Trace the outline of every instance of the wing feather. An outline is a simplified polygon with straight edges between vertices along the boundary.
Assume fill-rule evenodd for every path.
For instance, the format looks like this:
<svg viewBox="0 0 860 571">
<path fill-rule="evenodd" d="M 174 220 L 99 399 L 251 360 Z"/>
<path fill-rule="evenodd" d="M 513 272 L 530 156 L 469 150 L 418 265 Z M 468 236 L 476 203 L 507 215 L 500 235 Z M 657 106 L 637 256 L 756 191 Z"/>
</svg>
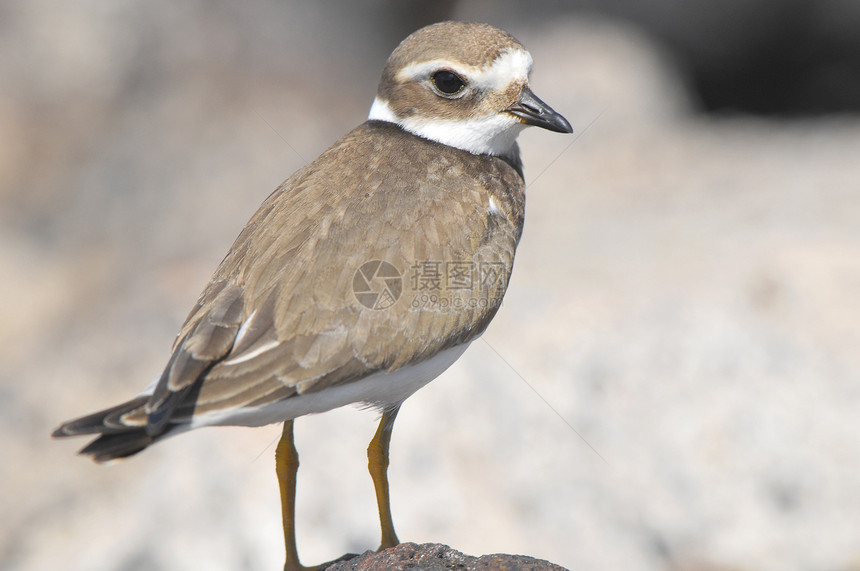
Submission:
<svg viewBox="0 0 860 571">
<path fill-rule="evenodd" d="M 524 201 L 521 173 L 499 158 L 466 153 L 416 138 L 394 127 L 371 122 L 351 133 L 313 163 L 290 178 L 268 198 L 241 233 L 181 329 L 170 360 L 146 406 L 150 436 L 168 429 L 169 423 L 185 423 L 207 414 L 257 407 L 347 383 L 377 371 L 391 371 L 426 359 L 445 349 L 470 341 L 484 330 L 501 303 L 521 230 Z M 391 307 L 375 310 L 362 305 L 352 290 L 356 271 L 372 259 L 394 264 L 402 278 L 402 294 Z M 467 291 L 458 290 L 446 282 L 445 264 L 454 260 L 470 264 L 474 285 Z M 413 275 L 422 262 L 439 263 L 443 278 L 437 289 L 423 289 Z M 499 263 L 504 270 L 496 283 L 482 283 L 479 266 Z M 433 294 L 447 303 L 415 304 L 418 294 Z M 498 207 L 489 209 L 491 196 Z"/>
</svg>

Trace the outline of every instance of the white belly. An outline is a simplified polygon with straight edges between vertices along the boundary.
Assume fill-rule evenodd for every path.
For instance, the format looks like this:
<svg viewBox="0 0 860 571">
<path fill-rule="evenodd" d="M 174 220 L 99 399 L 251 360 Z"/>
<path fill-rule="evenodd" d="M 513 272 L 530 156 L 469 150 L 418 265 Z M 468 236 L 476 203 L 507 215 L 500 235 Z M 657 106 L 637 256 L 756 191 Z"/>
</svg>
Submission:
<svg viewBox="0 0 860 571">
<path fill-rule="evenodd" d="M 443 372 L 461 356 L 470 344 L 466 343 L 446 350 L 423 362 L 391 372 L 379 372 L 349 383 L 327 388 L 320 391 L 294 396 L 282 401 L 258 407 L 221 411 L 195 417 L 189 428 L 217 425 L 259 426 L 276 422 L 281 422 L 309 414 L 319 413 L 350 404 L 361 403 L 372 407 L 385 408 L 399 404 Z"/>
</svg>

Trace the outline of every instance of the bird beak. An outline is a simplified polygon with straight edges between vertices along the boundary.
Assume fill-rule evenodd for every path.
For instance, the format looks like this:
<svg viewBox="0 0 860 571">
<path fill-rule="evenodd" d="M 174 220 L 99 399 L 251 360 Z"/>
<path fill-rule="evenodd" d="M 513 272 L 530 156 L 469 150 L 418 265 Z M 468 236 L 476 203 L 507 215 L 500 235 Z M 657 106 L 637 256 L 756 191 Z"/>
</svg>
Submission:
<svg viewBox="0 0 860 571">
<path fill-rule="evenodd" d="M 505 110 L 507 112 L 520 118 L 521 122 L 527 125 L 537 126 L 552 131 L 562 133 L 572 133 L 572 128 L 568 121 L 535 95 L 527 86 L 522 91 L 519 101 Z"/>
</svg>

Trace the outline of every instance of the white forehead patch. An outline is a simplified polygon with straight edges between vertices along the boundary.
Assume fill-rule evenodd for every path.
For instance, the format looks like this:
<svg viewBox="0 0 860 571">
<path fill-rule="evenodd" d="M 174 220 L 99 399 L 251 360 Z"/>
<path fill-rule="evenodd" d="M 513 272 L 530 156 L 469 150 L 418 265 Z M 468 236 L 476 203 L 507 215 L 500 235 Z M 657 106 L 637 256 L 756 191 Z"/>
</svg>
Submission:
<svg viewBox="0 0 860 571">
<path fill-rule="evenodd" d="M 425 80 L 435 71 L 442 69 L 449 69 L 457 73 L 467 80 L 469 86 L 487 90 L 504 90 L 513 82 L 527 82 L 533 63 L 532 57 L 527 51 L 520 49 L 513 49 L 504 52 L 493 61 L 490 65 L 480 68 L 449 60 L 441 59 L 412 63 L 401 69 L 396 75 L 397 80 L 403 82 L 411 80 Z"/>
<path fill-rule="evenodd" d="M 505 52 L 493 61 L 490 66 L 481 70 L 475 75 L 470 77 L 472 84 L 484 89 L 495 90 L 503 90 L 513 82 L 526 83 L 533 64 L 532 56 L 525 50 L 516 49 Z"/>
</svg>

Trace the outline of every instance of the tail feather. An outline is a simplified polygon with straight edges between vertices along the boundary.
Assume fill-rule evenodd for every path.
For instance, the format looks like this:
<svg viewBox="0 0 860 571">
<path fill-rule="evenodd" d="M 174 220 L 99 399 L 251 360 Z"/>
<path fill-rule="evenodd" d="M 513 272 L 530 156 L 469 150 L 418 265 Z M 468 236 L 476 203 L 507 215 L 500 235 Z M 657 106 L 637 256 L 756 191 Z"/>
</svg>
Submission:
<svg viewBox="0 0 860 571">
<path fill-rule="evenodd" d="M 121 433 L 104 434 L 91 442 L 78 453 L 91 456 L 94 461 L 101 463 L 123 458 L 133 455 L 141 451 L 153 443 L 154 437 L 148 434 L 145 429 L 134 429 Z"/>
<path fill-rule="evenodd" d="M 111 434 L 127 432 L 131 429 L 146 428 L 146 421 L 145 406 L 150 397 L 141 396 L 116 406 L 69 421 L 65 422 L 52 433 L 53 438 L 91 434 Z"/>
<path fill-rule="evenodd" d="M 90 456 L 97 462 L 105 462 L 133 455 L 142 450 L 164 435 L 167 430 L 157 435 L 150 435 L 147 430 L 147 420 L 145 406 L 149 399 L 149 396 L 141 396 L 124 403 L 80 418 L 65 422 L 52 433 L 53 437 L 58 438 L 91 434 L 100 435 L 80 451 L 81 454 Z"/>
</svg>

